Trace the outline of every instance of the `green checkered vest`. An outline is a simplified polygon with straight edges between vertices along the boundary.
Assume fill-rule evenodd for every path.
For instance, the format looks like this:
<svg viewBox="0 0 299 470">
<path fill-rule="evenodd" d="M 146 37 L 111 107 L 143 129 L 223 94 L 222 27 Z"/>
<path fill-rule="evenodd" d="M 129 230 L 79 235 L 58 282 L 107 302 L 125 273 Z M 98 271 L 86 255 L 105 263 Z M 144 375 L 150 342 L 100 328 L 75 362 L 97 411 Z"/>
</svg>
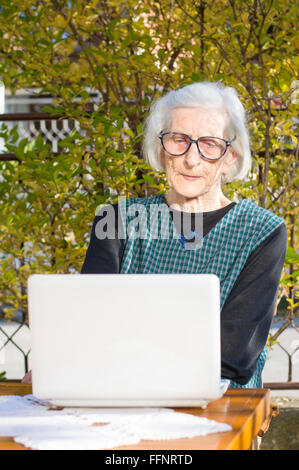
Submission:
<svg viewBox="0 0 299 470">
<path fill-rule="evenodd" d="M 123 225 L 127 231 L 120 273 L 213 273 L 219 277 L 221 289 L 221 310 L 233 286 L 244 266 L 249 255 L 284 221 L 267 210 L 260 207 L 246 199 L 237 204 L 203 237 L 201 248 L 193 250 L 186 250 L 180 241 L 163 194 L 157 196 L 145 198 L 132 198 L 119 201 L 119 208 Z M 262 388 L 261 374 L 264 367 L 267 355 L 266 345 L 258 360 L 255 373 L 246 385 L 240 385 L 231 380 L 229 388 Z M 150 206 L 159 203 L 159 208 L 163 207 L 160 217 L 155 219 L 158 225 L 160 237 L 152 237 L 153 224 L 149 225 Z M 138 217 L 134 210 L 138 207 Z"/>
</svg>

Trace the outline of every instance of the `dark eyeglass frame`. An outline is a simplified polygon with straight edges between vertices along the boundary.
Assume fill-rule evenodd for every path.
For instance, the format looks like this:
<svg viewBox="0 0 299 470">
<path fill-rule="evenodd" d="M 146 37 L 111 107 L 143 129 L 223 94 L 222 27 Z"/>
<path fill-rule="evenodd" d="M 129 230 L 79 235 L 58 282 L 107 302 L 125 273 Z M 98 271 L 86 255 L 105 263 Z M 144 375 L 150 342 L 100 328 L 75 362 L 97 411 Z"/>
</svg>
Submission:
<svg viewBox="0 0 299 470">
<path fill-rule="evenodd" d="M 217 161 L 224 156 L 232 142 L 236 140 L 236 136 L 231 140 L 230 141 L 222 138 L 210 136 L 203 136 L 197 139 L 193 139 L 188 135 L 183 133 L 177 132 L 165 132 L 161 131 L 159 135 L 159 138 L 161 142 L 161 144 L 163 148 L 169 155 L 174 156 L 182 156 L 186 154 L 189 150 L 192 144 L 195 143 L 197 147 L 199 153 L 202 158 L 211 161 Z M 225 144 L 225 148 L 221 156 L 217 158 L 210 158 L 205 156 L 200 149 L 199 144 L 199 142 L 203 139 L 207 139 L 205 138 L 210 138 L 219 140 L 224 142 Z M 164 145 L 163 139 L 165 135 L 179 135 L 184 136 L 188 138 L 190 142 L 187 148 L 183 153 L 179 154 L 173 154 L 171 153 L 167 150 L 166 149 Z"/>
</svg>

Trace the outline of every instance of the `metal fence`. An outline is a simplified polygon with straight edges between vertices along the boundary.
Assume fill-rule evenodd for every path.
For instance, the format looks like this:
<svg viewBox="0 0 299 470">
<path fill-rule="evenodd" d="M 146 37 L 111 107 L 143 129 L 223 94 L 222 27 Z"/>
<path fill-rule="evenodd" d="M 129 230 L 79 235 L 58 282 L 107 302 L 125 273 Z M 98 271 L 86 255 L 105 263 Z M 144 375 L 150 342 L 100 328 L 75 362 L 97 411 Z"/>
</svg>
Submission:
<svg viewBox="0 0 299 470">
<path fill-rule="evenodd" d="M 12 324 L 14 330 L 10 333 L 7 329 L 7 324 L 1 323 L 0 324 L 0 372 L 6 373 L 5 366 L 7 365 L 6 354 L 7 347 L 10 345 L 15 351 L 13 352 L 19 353 L 20 360 L 16 359 L 15 360 L 16 354 L 12 354 L 12 357 L 15 362 L 20 364 L 20 373 L 21 376 L 26 373 L 29 369 L 29 355 L 31 350 L 29 346 L 25 349 L 25 347 L 19 343 L 16 337 L 22 330 L 25 334 L 29 332 L 29 327 L 26 323 L 19 321 L 14 321 Z M 22 362 L 23 366 L 21 366 Z M 2 372 L 2 368 L 4 369 Z"/>
</svg>

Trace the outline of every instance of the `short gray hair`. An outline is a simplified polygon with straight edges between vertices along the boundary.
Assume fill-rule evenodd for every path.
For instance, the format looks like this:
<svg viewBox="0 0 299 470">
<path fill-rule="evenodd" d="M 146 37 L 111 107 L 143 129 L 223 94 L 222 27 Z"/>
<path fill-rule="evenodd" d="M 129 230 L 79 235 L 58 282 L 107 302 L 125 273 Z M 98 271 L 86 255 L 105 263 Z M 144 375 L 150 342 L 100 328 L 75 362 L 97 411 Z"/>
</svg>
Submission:
<svg viewBox="0 0 299 470">
<path fill-rule="evenodd" d="M 149 115 L 145 123 L 145 135 L 143 143 L 143 155 L 150 165 L 155 171 L 160 171 L 164 169 L 161 159 L 161 143 L 159 137 L 160 131 L 169 129 L 170 123 L 170 116 L 171 110 L 181 107 L 196 107 L 224 109 L 228 116 L 228 122 L 226 130 L 228 139 L 232 139 L 236 135 L 236 139 L 232 144 L 232 149 L 239 155 L 230 172 L 224 176 L 224 182 L 228 182 L 237 179 L 243 179 L 248 173 L 251 167 L 251 155 L 249 143 L 249 138 L 246 123 L 246 117 L 245 110 L 234 88 L 225 86 L 220 82 L 198 82 L 186 86 L 177 90 L 172 90 L 165 95 L 155 101 L 151 107 Z"/>
</svg>

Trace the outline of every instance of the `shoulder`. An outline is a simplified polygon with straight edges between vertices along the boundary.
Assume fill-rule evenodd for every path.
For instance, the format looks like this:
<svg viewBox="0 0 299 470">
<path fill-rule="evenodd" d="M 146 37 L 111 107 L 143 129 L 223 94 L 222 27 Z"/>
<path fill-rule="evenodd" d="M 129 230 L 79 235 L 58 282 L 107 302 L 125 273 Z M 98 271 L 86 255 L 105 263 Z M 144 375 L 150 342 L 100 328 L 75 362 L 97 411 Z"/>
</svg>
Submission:
<svg viewBox="0 0 299 470">
<path fill-rule="evenodd" d="M 114 203 L 112 204 L 101 204 L 97 207 L 95 217 L 96 219 L 100 217 L 101 218 L 111 211 L 116 211 L 118 208 L 118 203 Z"/>
<path fill-rule="evenodd" d="M 261 207 L 248 199 L 244 199 L 240 203 L 236 204 L 232 210 L 228 212 L 229 216 L 228 222 L 229 230 L 233 230 L 237 235 L 236 235 L 240 243 L 247 245 L 250 252 L 254 250 L 264 241 L 269 238 L 278 227 L 285 226 L 278 232 L 278 236 L 285 236 L 286 230 L 284 220 L 269 210 Z"/>
<path fill-rule="evenodd" d="M 282 223 L 275 228 L 275 230 L 269 235 L 268 239 L 268 243 L 276 244 L 280 244 L 284 246 L 287 244 L 287 236 L 288 238 L 287 229 L 284 221 L 282 219 Z"/>
<path fill-rule="evenodd" d="M 269 259 L 276 260 L 281 258 L 284 263 L 287 247 L 287 231 L 285 223 L 282 223 L 275 229 L 257 246 L 251 256 L 259 255 L 257 256 L 262 256 L 263 261 L 263 265 L 265 268 L 266 260 Z"/>
<path fill-rule="evenodd" d="M 271 233 L 274 230 L 281 225 L 285 225 L 284 219 L 278 216 L 271 211 L 262 207 L 258 206 L 255 202 L 253 202 L 248 199 L 244 199 L 239 203 L 235 206 L 235 211 L 236 219 L 243 223 L 247 225 L 248 229 L 260 230 Z"/>
</svg>

